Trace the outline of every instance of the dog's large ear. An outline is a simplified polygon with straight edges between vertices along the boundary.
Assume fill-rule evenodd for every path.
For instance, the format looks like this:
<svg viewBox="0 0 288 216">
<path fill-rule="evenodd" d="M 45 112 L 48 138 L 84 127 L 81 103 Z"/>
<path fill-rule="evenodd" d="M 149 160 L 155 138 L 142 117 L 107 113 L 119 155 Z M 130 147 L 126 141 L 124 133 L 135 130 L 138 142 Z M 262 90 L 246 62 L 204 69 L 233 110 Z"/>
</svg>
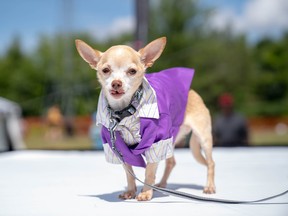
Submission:
<svg viewBox="0 0 288 216">
<path fill-rule="evenodd" d="M 165 47 L 166 43 L 166 37 L 161 37 L 151 42 L 143 48 L 139 50 L 140 56 L 141 54 L 141 59 L 145 66 L 146 67 L 151 67 L 155 61 L 159 58 L 163 51 Z"/>
<path fill-rule="evenodd" d="M 91 66 L 91 68 L 95 69 L 101 57 L 102 53 L 99 51 L 94 49 L 84 42 L 78 39 L 74 41 L 75 42 L 77 50 L 82 58 Z"/>
</svg>

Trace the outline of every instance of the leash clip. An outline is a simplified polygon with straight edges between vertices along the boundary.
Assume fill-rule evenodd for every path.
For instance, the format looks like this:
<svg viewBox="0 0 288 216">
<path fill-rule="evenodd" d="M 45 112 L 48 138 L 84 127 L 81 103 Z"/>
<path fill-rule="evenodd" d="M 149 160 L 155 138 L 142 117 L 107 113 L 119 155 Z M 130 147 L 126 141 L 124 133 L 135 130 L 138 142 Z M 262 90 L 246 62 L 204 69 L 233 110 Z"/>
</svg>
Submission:
<svg viewBox="0 0 288 216">
<path fill-rule="evenodd" d="M 108 129 L 110 133 L 110 140 L 112 145 L 112 149 L 114 152 L 122 162 L 123 160 L 123 155 L 121 153 L 116 147 L 115 143 L 116 139 L 116 135 L 115 131 L 117 126 L 119 122 L 116 120 L 118 119 L 112 118 L 112 115 L 110 118 L 109 128 Z"/>
<path fill-rule="evenodd" d="M 118 124 L 118 121 L 116 119 L 112 118 L 110 118 L 109 128 L 108 128 L 110 132 L 113 131 L 114 132 L 115 131 Z"/>
</svg>

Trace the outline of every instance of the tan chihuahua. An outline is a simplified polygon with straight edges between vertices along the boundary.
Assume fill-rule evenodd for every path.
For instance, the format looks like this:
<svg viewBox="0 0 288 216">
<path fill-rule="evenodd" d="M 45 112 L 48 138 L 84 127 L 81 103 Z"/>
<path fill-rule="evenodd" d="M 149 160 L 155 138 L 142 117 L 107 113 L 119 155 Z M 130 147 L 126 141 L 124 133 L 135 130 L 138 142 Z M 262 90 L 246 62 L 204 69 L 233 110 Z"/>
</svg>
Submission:
<svg viewBox="0 0 288 216">
<path fill-rule="evenodd" d="M 152 66 L 155 61 L 159 58 L 166 45 L 166 38 L 162 37 L 153 41 L 139 51 L 137 51 L 128 46 L 123 45 L 113 46 L 106 51 L 102 52 L 95 50 L 84 42 L 80 40 L 76 40 L 76 46 L 80 55 L 93 69 L 97 70 L 97 77 L 102 87 L 102 91 L 99 100 L 97 117 L 101 123 L 103 116 L 109 118 L 108 112 L 110 114 L 110 123 L 112 113 L 105 110 L 108 108 L 114 112 L 116 110 L 126 110 L 131 107 L 131 104 L 136 92 L 141 92 L 143 98 L 148 90 L 158 99 L 162 96 L 157 94 L 145 77 L 145 72 L 147 68 Z M 191 131 L 193 132 L 190 142 L 190 147 L 196 160 L 207 167 L 207 182 L 203 192 L 210 194 L 215 193 L 214 174 L 214 169 L 215 165 L 212 156 L 212 149 L 213 145 L 211 129 L 211 119 L 209 111 L 198 94 L 192 90 L 187 90 L 186 101 L 186 110 L 182 109 L 183 113 L 182 123 L 175 139 L 166 139 L 166 141 L 160 143 L 168 143 L 173 140 L 173 147 Z M 116 122 L 116 127 L 124 129 L 116 137 L 117 140 L 123 140 L 124 146 L 135 146 L 137 151 L 137 144 L 145 138 L 139 135 L 141 118 L 141 111 L 138 109 L 145 107 L 145 100 L 141 99 L 135 110 L 127 118 L 126 116 Z M 137 195 L 135 179 L 126 171 L 127 181 L 128 185 L 127 190 L 118 197 L 124 199 L 131 199 L 135 198 L 139 201 L 147 201 L 152 199 L 153 195 L 153 190 L 147 186 L 144 186 L 141 192 Z M 145 183 L 154 185 L 157 167 L 159 161 L 150 159 L 147 163 L 145 173 Z M 172 170 L 176 163 L 173 153 L 163 158 L 166 159 L 166 167 L 162 179 L 156 186 L 166 187 L 168 178 Z M 106 154 L 110 157 L 110 162 L 118 162 L 110 145 L 103 145 Z M 108 131 L 102 133 L 103 144 L 110 143 L 111 135 Z M 121 123 L 133 119 L 133 124 L 130 123 L 124 127 Z M 145 154 L 139 150 L 137 154 L 141 153 L 148 157 L 149 148 L 145 148 Z M 133 164 L 125 162 L 129 170 L 133 173 L 132 166 Z M 159 116 L 145 116 L 143 117 L 159 119 Z M 107 125 L 103 119 L 103 126 L 110 127 Z M 151 135 L 158 130 L 154 128 Z M 201 154 L 201 149 L 203 150 L 205 157 Z M 134 141 L 129 141 L 130 135 Z M 161 122 L 158 126 L 165 126 Z M 123 147 L 118 144 L 119 149 Z M 165 147 L 165 153 L 168 147 Z"/>
</svg>

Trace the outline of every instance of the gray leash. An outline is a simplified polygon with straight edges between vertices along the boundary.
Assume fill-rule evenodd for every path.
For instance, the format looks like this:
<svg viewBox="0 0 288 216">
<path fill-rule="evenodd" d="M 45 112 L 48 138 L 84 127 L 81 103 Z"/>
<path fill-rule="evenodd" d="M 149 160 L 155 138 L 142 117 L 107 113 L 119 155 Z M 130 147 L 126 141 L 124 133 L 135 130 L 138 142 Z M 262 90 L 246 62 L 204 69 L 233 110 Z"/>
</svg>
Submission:
<svg viewBox="0 0 288 216">
<path fill-rule="evenodd" d="M 115 130 L 118 124 L 118 121 L 114 119 L 114 121 L 112 118 L 111 123 L 111 128 L 109 128 L 110 134 L 111 139 L 112 149 L 119 159 L 123 165 L 126 171 L 136 180 L 144 185 L 145 185 L 163 194 L 174 196 L 191 200 L 195 200 L 202 201 L 218 203 L 227 204 L 254 204 L 270 200 L 288 193 L 288 190 L 285 191 L 279 194 L 275 195 L 265 198 L 257 200 L 249 201 L 230 200 L 217 198 L 212 198 L 199 196 L 192 194 L 187 193 L 173 190 L 165 188 L 157 187 L 158 186 L 148 184 L 141 180 L 129 169 L 128 169 L 127 165 L 124 161 L 123 156 L 120 151 L 116 148 L 115 144 L 116 138 L 115 134 Z"/>
<path fill-rule="evenodd" d="M 276 195 L 261 199 L 258 200 L 248 201 L 231 200 L 216 198 L 212 198 L 199 196 L 192 194 L 187 193 L 173 190 L 165 188 L 157 187 L 158 186 L 148 184 L 138 178 L 127 166 L 120 151 L 117 148 L 115 144 L 116 140 L 116 136 L 115 131 L 120 121 L 124 118 L 128 116 L 132 115 L 136 112 L 136 108 L 139 103 L 142 96 L 142 86 L 136 91 L 133 97 L 129 106 L 120 111 L 114 111 L 109 107 L 108 107 L 110 115 L 110 123 L 108 129 L 110 133 L 110 138 L 112 149 L 119 159 L 123 165 L 125 169 L 134 179 L 143 184 L 163 194 L 169 195 L 186 199 L 193 200 L 201 201 L 218 203 L 227 204 L 259 204 L 262 202 L 276 198 L 285 195 L 288 191 L 288 190 L 285 191 Z M 283 204 L 288 204 L 287 202 Z"/>
<path fill-rule="evenodd" d="M 262 202 L 273 199 L 280 196 L 285 195 L 287 192 L 288 194 L 288 190 L 285 191 L 279 194 L 275 195 L 265 198 L 257 200 L 249 201 L 230 200 L 217 198 L 212 198 L 199 196 L 192 194 L 187 193 L 173 190 L 170 189 L 157 187 L 158 186 L 148 184 L 141 180 L 132 172 L 127 168 L 126 164 L 122 161 L 123 165 L 130 175 L 134 177 L 134 179 L 147 186 L 163 194 L 182 198 L 192 200 L 202 201 L 218 203 L 227 204 L 253 204 Z M 284 203 L 287 204 L 288 204 L 288 203 Z"/>
</svg>

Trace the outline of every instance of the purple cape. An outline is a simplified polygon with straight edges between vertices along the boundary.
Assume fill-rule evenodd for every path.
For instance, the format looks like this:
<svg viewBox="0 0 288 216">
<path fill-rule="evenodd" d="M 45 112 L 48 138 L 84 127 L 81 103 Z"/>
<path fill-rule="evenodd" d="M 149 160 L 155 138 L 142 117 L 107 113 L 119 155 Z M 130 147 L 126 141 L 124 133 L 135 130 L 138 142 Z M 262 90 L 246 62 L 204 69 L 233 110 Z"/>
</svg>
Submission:
<svg viewBox="0 0 288 216">
<path fill-rule="evenodd" d="M 146 78 L 156 93 L 160 119 L 146 118 L 140 118 L 140 129 L 141 141 L 137 144 L 132 146 L 127 146 L 118 131 L 116 131 L 116 142 L 115 144 L 118 150 L 122 153 L 125 163 L 135 166 L 147 167 L 142 155 L 151 145 L 161 140 L 165 140 L 169 138 L 173 137 L 174 141 L 179 130 L 179 128 L 183 121 L 187 102 L 188 94 L 194 73 L 194 69 L 177 67 L 164 70 L 156 73 L 146 74 Z M 111 148 L 110 134 L 107 128 L 103 126 L 102 129 L 102 135 L 103 143 L 108 143 Z"/>
</svg>

